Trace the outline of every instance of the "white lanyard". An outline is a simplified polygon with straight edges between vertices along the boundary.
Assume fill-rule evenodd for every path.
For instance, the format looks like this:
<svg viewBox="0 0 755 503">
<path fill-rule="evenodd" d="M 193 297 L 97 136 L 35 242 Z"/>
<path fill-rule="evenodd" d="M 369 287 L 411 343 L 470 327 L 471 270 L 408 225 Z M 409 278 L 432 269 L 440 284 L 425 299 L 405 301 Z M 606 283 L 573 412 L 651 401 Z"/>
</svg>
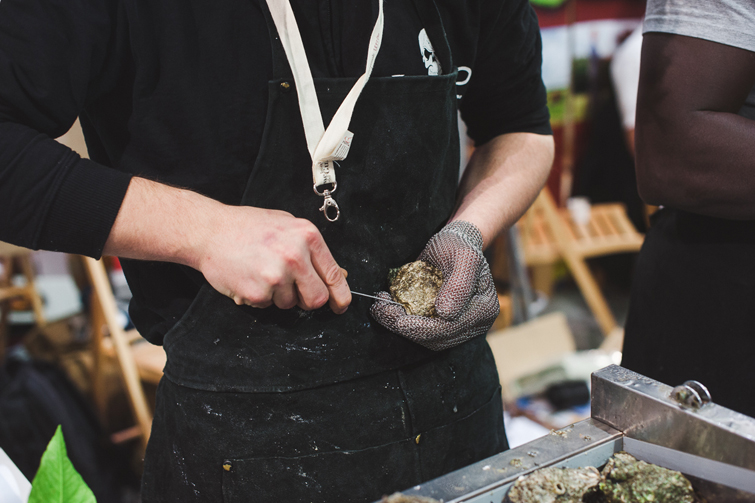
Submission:
<svg viewBox="0 0 755 503">
<path fill-rule="evenodd" d="M 323 205 L 320 209 L 328 220 L 335 221 L 340 217 L 340 209 L 331 194 L 336 190 L 337 185 L 333 161 L 346 159 L 354 135 L 348 129 L 356 102 L 370 76 L 382 41 L 383 27 L 383 0 L 379 0 L 379 14 L 371 35 L 365 72 L 356 82 L 325 129 L 313 79 L 297 24 L 289 0 L 266 0 L 293 73 L 308 148 L 312 160 L 313 186 L 315 193 L 325 198 Z M 318 186 L 333 184 L 332 189 L 319 192 Z M 336 211 L 335 217 L 331 218 L 327 211 L 332 206 Z"/>
</svg>

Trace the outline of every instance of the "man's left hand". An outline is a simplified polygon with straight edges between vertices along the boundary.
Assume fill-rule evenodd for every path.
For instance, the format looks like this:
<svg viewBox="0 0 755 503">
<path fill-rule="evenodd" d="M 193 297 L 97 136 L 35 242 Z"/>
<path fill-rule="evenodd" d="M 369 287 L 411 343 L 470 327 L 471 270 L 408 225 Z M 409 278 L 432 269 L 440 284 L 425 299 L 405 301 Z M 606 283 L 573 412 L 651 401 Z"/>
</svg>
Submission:
<svg viewBox="0 0 755 503">
<path fill-rule="evenodd" d="M 402 307 L 386 302 L 376 302 L 371 308 L 371 313 L 378 322 L 390 330 L 432 350 L 438 351 L 453 347 L 488 332 L 500 311 L 497 294 L 489 266 L 482 253 L 483 239 L 479 229 L 469 222 L 457 220 L 448 224 L 430 240 L 419 258 L 440 270 L 443 275 L 443 282 L 435 303 L 437 318 L 408 315 Z M 379 297 L 389 300 L 391 295 L 386 292 L 379 292 Z"/>
</svg>

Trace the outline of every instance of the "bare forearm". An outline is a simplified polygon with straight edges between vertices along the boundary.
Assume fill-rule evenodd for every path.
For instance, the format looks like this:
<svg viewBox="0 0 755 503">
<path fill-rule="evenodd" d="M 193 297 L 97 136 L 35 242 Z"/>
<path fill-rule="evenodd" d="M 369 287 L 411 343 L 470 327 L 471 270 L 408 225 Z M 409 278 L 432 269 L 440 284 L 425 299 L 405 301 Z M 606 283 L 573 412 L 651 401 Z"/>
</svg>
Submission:
<svg viewBox="0 0 755 503">
<path fill-rule="evenodd" d="M 706 215 L 734 219 L 755 219 L 755 122 L 737 115 L 755 82 L 755 53 L 741 49 L 691 37 L 658 33 L 647 33 L 643 42 L 636 131 L 637 175 L 640 194 L 647 203 L 668 206 Z"/>
<path fill-rule="evenodd" d="M 130 258 L 175 262 L 198 269 L 216 290 L 242 304 L 265 308 L 273 304 L 285 310 L 296 305 L 304 309 L 315 309 L 329 301 L 331 309 L 338 313 L 345 311 L 351 299 L 348 285 L 317 228 L 310 222 L 285 212 L 245 206 L 229 206 L 193 192 L 175 188 L 134 177 L 127 192 L 105 247 L 105 253 Z"/>
<path fill-rule="evenodd" d="M 175 188 L 140 178 L 133 178 L 129 187 L 104 249 L 105 254 L 129 258 L 175 262 L 199 269 L 199 259 L 204 245 L 209 238 L 208 230 L 215 229 L 223 223 L 219 215 L 223 209 L 223 204 L 191 191 Z"/>
<path fill-rule="evenodd" d="M 475 150 L 463 177 L 459 191 L 457 210 L 451 220 L 466 220 L 476 225 L 482 233 L 485 246 L 489 245 L 498 233 L 514 224 L 532 203 L 544 185 L 551 168 L 554 153 L 553 138 L 549 136 L 526 133 L 512 133 L 497 137 Z"/>
<path fill-rule="evenodd" d="M 644 200 L 650 204 L 667 206 L 715 217 L 735 219 L 755 219 L 755 122 L 731 113 L 699 111 L 690 112 L 679 118 L 677 124 L 671 125 L 665 120 L 649 121 L 638 127 L 637 156 L 638 185 Z"/>
</svg>

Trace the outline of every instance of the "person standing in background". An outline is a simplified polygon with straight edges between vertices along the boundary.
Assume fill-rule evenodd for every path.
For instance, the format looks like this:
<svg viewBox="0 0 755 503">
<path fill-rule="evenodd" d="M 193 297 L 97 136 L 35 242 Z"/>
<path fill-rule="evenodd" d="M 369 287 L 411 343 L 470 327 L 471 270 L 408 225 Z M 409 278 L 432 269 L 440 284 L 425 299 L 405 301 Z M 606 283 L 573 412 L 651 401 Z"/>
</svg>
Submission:
<svg viewBox="0 0 755 503">
<path fill-rule="evenodd" d="M 650 218 L 652 223 L 637 262 L 626 329 L 622 366 L 673 386 L 694 378 L 709 388 L 714 402 L 750 416 L 755 416 L 755 253 L 755 4 L 748 0 L 708 0 L 700 3 L 677 0 L 649 0 L 645 16 L 636 125 L 636 155 L 638 187 L 645 203 L 664 206 Z"/>
</svg>

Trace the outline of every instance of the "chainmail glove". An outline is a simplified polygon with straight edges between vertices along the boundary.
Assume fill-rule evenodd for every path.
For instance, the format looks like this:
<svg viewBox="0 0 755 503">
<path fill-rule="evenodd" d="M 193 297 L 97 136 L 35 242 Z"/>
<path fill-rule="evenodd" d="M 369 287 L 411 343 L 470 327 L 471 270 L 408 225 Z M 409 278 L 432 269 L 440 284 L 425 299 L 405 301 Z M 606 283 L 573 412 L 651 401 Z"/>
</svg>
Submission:
<svg viewBox="0 0 755 503">
<path fill-rule="evenodd" d="M 419 258 L 440 270 L 444 279 L 435 302 L 435 306 L 438 317 L 432 318 L 407 314 L 403 307 L 385 302 L 375 302 L 371 308 L 371 314 L 379 323 L 390 330 L 432 350 L 438 351 L 453 347 L 487 332 L 500 312 L 497 294 L 489 266 L 482 253 L 483 238 L 479 230 L 474 224 L 463 221 L 455 221 L 448 224 L 429 241 Z M 379 292 L 378 297 L 390 300 L 389 292 Z"/>
</svg>

